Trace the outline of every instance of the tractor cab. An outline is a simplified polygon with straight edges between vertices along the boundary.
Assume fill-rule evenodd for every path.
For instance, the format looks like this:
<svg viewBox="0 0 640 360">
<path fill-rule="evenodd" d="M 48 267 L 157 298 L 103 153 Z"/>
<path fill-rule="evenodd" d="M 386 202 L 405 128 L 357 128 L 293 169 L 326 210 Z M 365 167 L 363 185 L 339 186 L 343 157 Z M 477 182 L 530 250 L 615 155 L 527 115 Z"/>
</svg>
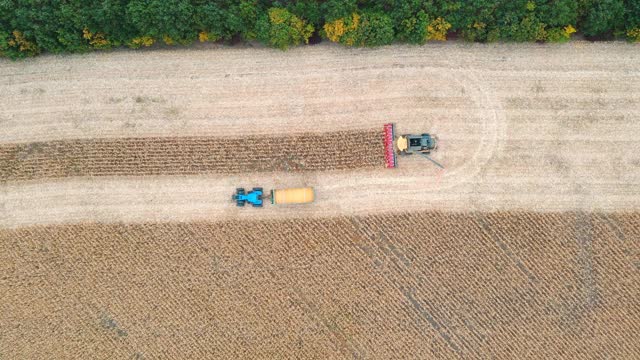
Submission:
<svg viewBox="0 0 640 360">
<path fill-rule="evenodd" d="M 243 207 L 246 203 L 250 203 L 254 207 L 263 207 L 263 188 L 253 188 L 253 190 L 247 193 L 244 188 L 237 188 L 236 193 L 232 195 L 232 201 L 234 201 L 238 207 Z"/>
</svg>

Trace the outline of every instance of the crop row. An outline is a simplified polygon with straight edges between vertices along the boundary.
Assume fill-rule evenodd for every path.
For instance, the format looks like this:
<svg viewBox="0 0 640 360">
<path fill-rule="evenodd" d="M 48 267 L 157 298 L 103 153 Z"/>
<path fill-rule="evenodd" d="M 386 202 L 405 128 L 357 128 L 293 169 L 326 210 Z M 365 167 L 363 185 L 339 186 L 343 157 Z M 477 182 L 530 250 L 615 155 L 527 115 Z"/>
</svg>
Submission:
<svg viewBox="0 0 640 360">
<path fill-rule="evenodd" d="M 357 168 L 382 167 L 384 163 L 382 132 L 378 130 L 345 131 L 316 134 L 301 134 L 289 136 L 249 136 L 234 138 L 218 138 L 196 137 L 99 139 L 85 139 L 19 144 L 0 145 L 0 181 L 16 181 L 77 176 L 160 175 L 186 175 L 210 173 L 232 174 L 248 172 L 345 170 Z"/>
<path fill-rule="evenodd" d="M 535 213 L 483 213 L 457 214 L 436 212 L 307 219 L 127 224 L 77 224 L 29 227 L 15 230 L 0 229 L 0 293 L 4 294 L 0 315 L 6 358 L 30 358 L 45 351 L 53 358 L 91 353 L 123 358 L 143 348 L 146 357 L 166 356 L 203 358 L 213 353 L 222 357 L 281 358 L 318 356 L 324 358 L 364 357 L 397 358 L 427 357 L 442 358 L 592 358 L 596 353 L 622 359 L 636 358 L 640 348 L 636 339 L 639 327 L 637 272 L 640 219 L 639 214 Z"/>
</svg>

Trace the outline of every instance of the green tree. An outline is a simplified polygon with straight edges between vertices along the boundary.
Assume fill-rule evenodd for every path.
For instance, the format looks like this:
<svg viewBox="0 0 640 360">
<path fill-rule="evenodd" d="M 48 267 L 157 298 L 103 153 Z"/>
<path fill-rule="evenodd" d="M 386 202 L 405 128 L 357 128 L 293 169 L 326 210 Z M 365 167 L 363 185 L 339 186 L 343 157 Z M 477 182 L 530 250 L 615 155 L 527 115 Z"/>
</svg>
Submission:
<svg viewBox="0 0 640 360">
<path fill-rule="evenodd" d="M 594 0 L 589 3 L 589 6 L 580 28 L 585 35 L 590 36 L 603 36 L 607 37 L 613 35 L 618 31 L 622 30 L 624 22 L 625 9 L 623 0 Z"/>
<path fill-rule="evenodd" d="M 134 47 L 148 46 L 158 41 L 187 44 L 197 39 L 201 41 L 230 41 L 258 39 L 266 44 L 283 49 L 307 42 L 315 28 L 327 39 L 349 46 L 377 46 L 399 41 L 420 44 L 428 40 L 444 40 L 450 32 L 456 32 L 469 41 L 487 42 L 500 40 L 513 41 L 567 41 L 577 29 L 594 38 L 625 37 L 632 41 L 640 41 L 640 0 L 103 0 L 97 1 L 75 0 L 0 0 L 0 55 L 15 58 L 34 55 L 44 52 L 78 52 L 108 48 L 125 44 Z"/>
<path fill-rule="evenodd" d="M 431 19 L 424 10 L 420 10 L 417 14 L 408 17 L 402 20 L 398 26 L 397 31 L 397 37 L 399 40 L 408 42 L 414 44 L 424 44 L 428 36 L 427 30 L 431 21 Z"/>
<path fill-rule="evenodd" d="M 9 15 L 11 12 L 11 2 L 7 1 L 0 1 L 0 57 L 4 56 L 11 57 L 15 57 L 16 54 L 10 49 L 9 45 L 10 35 L 12 30 L 9 25 Z"/>
<path fill-rule="evenodd" d="M 391 18 L 386 14 L 379 12 L 362 12 L 361 23 L 357 30 L 357 36 L 356 45 L 367 46 L 379 46 L 389 44 L 394 40 L 394 35 L 395 35 Z"/>
<path fill-rule="evenodd" d="M 234 27 L 238 33 L 240 33 L 243 38 L 247 40 L 252 40 L 256 38 L 256 24 L 260 14 L 264 14 L 266 11 L 260 6 L 256 0 L 242 0 L 232 8 L 231 12 L 237 15 L 231 17 L 230 20 L 234 23 Z"/>
<path fill-rule="evenodd" d="M 576 25 L 578 16 L 578 2 L 575 0 L 547 0 L 545 1 L 536 1 L 536 8 L 538 15 L 544 22 L 546 24 L 551 27 L 563 27 L 569 25 Z"/>
<path fill-rule="evenodd" d="M 84 22 L 78 27 L 87 28 L 90 32 L 95 34 L 100 33 L 104 34 L 105 38 L 110 42 L 110 46 L 118 46 L 124 44 L 131 39 L 140 36 L 139 30 L 132 23 L 130 17 L 127 16 L 127 6 L 130 1 L 126 0 L 104 0 L 96 2 L 88 2 L 81 0 L 73 0 L 75 10 L 79 12 Z"/>
<path fill-rule="evenodd" d="M 626 0 L 626 8 L 625 27 L 627 38 L 632 41 L 636 42 L 640 42 L 640 1 L 632 0 Z"/>
<path fill-rule="evenodd" d="M 497 20 L 499 31 L 499 38 L 504 40 L 521 42 L 528 41 L 540 41 L 545 40 L 546 36 L 545 31 L 546 24 L 541 21 L 537 15 L 538 8 L 535 2 L 531 0 L 515 0 L 510 2 L 504 3 L 498 8 L 498 16 Z"/>
<path fill-rule="evenodd" d="M 168 44 L 176 43 L 187 44 L 193 41 L 196 37 L 198 30 L 194 20 L 194 9 L 189 0 L 131 0 L 127 7 L 127 15 L 133 25 L 137 28 L 140 35 L 151 37 L 158 40 L 162 39 Z"/>
<path fill-rule="evenodd" d="M 358 7 L 357 0 L 328 0 L 321 5 L 321 10 L 324 14 L 324 19 L 325 23 L 331 22 L 339 19 L 348 17 L 352 14 L 358 12 Z"/>
<path fill-rule="evenodd" d="M 82 37 L 82 29 L 78 25 L 80 15 L 59 1 L 48 0 L 50 1 L 23 1 L 11 2 L 9 26 L 14 42 L 33 43 L 38 50 L 32 51 L 30 46 L 23 45 L 17 48 L 30 48 L 27 52 L 31 55 L 44 51 L 55 53 L 66 51 L 87 51 L 88 46 Z M 20 35 L 15 35 L 16 30 Z"/>
<path fill-rule="evenodd" d="M 317 0 L 309 0 L 305 1 L 297 1 L 291 2 L 286 5 L 286 9 L 297 16 L 304 19 L 316 29 L 320 28 L 324 22 L 324 14 L 322 10 L 321 2 Z"/>
<path fill-rule="evenodd" d="M 194 5 L 194 22 L 200 34 L 206 34 L 206 40 L 213 41 L 221 39 L 228 40 L 237 32 L 229 28 L 229 12 L 227 4 L 213 3 L 207 1 L 203 1 Z M 200 40 L 204 40 L 201 35 Z"/>
<path fill-rule="evenodd" d="M 471 0 L 463 3 L 458 14 L 445 15 L 447 19 L 452 21 L 454 29 L 460 29 L 462 37 L 466 40 L 471 41 L 483 42 L 494 41 L 499 38 L 499 31 L 497 22 L 498 10 L 498 1 L 476 0 Z"/>
<path fill-rule="evenodd" d="M 396 39 L 416 44 L 424 43 L 426 36 L 426 29 L 432 18 L 431 14 L 437 13 L 437 9 L 434 5 L 432 0 L 375 0 L 373 6 L 368 10 L 381 12 L 387 15 L 391 18 L 396 37 Z"/>
<path fill-rule="evenodd" d="M 258 21 L 256 27 L 257 36 L 258 40 L 270 46 L 285 50 L 290 46 L 294 46 L 303 43 L 308 43 L 308 39 L 314 33 L 314 27 L 298 17 L 294 15 L 284 8 L 270 8 L 267 14 L 261 17 Z"/>
</svg>

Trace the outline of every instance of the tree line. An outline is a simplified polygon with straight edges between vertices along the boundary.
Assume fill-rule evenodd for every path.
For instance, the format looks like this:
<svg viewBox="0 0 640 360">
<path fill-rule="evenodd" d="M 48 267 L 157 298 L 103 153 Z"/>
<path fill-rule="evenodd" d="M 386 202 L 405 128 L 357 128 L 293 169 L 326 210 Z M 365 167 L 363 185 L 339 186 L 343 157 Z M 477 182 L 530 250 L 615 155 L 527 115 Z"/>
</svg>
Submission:
<svg viewBox="0 0 640 360">
<path fill-rule="evenodd" d="M 453 37 L 474 42 L 515 41 L 513 42 L 567 42 L 576 31 L 593 40 L 618 39 L 640 42 L 640 0 L 278 0 L 0 0 L 0 56 L 19 58 L 43 53 L 81 52 L 124 46 L 134 48 L 147 47 L 156 43 L 185 45 L 195 42 L 231 42 L 257 40 L 269 46 L 282 49 L 323 39 L 349 46 L 377 46 L 398 42 L 422 44 L 428 41 L 441 41 Z"/>
</svg>

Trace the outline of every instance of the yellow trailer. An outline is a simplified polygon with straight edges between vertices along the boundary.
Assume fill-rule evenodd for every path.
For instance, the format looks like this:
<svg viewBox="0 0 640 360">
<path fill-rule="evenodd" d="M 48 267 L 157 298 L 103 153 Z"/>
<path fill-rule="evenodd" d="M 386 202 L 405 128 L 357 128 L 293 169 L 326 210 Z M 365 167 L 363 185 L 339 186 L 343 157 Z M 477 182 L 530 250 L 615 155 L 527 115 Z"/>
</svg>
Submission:
<svg viewBox="0 0 640 360">
<path fill-rule="evenodd" d="M 315 200 L 315 196 L 314 189 L 310 187 L 304 188 L 277 189 L 271 190 L 271 200 L 272 204 L 298 204 L 311 203 Z"/>
</svg>

